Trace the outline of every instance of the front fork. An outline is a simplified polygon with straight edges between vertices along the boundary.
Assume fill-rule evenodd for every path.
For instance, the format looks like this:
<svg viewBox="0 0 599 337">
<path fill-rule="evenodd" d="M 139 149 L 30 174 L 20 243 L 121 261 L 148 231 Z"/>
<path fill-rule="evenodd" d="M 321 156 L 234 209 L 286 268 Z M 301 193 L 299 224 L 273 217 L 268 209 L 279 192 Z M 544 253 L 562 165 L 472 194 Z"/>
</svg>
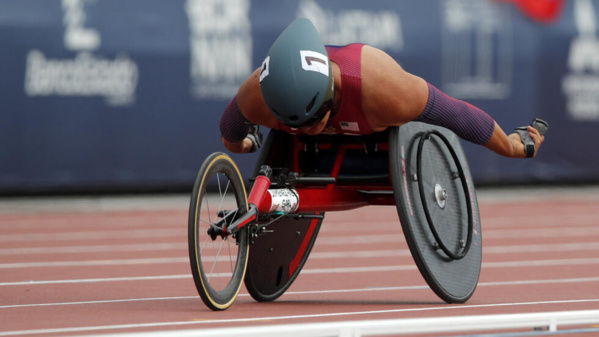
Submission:
<svg viewBox="0 0 599 337">
<path fill-rule="evenodd" d="M 209 230 L 209 234 L 213 240 L 218 236 L 224 237 L 233 234 L 245 226 L 257 220 L 259 215 L 268 213 L 270 210 L 270 202 L 267 200 L 268 190 L 271 184 L 270 176 L 272 175 L 272 169 L 267 166 L 263 166 L 255 180 L 254 185 L 248 197 L 248 212 L 238 217 L 236 215 L 238 210 L 220 213 L 221 220 L 213 224 Z"/>
<path fill-rule="evenodd" d="M 272 169 L 268 166 L 262 166 L 255 180 L 251 191 L 248 197 L 248 203 L 249 207 L 248 212 L 238 217 L 237 210 L 225 212 L 218 215 L 222 218 L 209 229 L 209 235 L 214 239 L 219 236 L 223 237 L 235 234 L 239 230 L 245 226 L 258 220 L 263 215 L 270 215 L 275 214 L 281 216 L 285 216 L 297 218 L 315 218 L 322 219 L 324 215 L 318 214 L 293 214 L 299 207 L 299 196 L 296 190 L 290 188 L 297 183 L 307 183 L 313 185 L 321 185 L 334 183 L 335 179 L 330 177 L 318 178 L 300 178 L 292 174 L 288 178 L 284 178 L 276 184 L 287 188 L 282 188 L 269 190 L 271 183 Z M 265 226 L 255 229 L 259 235 L 261 231 L 266 232 Z"/>
</svg>

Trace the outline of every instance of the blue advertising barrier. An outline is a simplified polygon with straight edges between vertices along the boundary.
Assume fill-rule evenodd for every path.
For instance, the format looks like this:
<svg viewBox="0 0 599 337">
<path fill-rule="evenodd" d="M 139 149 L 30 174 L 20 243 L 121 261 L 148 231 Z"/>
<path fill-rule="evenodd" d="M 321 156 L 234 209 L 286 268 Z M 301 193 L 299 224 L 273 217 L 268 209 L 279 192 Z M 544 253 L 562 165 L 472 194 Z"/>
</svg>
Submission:
<svg viewBox="0 0 599 337">
<path fill-rule="evenodd" d="M 274 38 L 296 17 L 310 17 L 327 44 L 366 43 L 385 50 L 408 71 L 422 77 L 454 97 L 468 101 L 489 112 L 507 132 L 540 116 L 552 125 L 539 156 L 533 160 L 505 159 L 479 146 L 464 143 L 476 184 L 599 182 L 599 2 L 594 0 L 573 0 L 564 3 L 554 21 L 538 21 L 529 16 L 514 1 L 477 0 L 363 1 L 331 0 L 261 1 L 239 0 L 124 0 L 3 0 L 0 5 L 0 194 L 45 192 L 94 191 L 179 190 L 190 188 L 202 160 L 213 151 L 224 151 L 218 126 L 219 116 L 245 78 L 260 65 Z M 252 172 L 256 154 L 233 156 L 246 177 Z"/>
</svg>

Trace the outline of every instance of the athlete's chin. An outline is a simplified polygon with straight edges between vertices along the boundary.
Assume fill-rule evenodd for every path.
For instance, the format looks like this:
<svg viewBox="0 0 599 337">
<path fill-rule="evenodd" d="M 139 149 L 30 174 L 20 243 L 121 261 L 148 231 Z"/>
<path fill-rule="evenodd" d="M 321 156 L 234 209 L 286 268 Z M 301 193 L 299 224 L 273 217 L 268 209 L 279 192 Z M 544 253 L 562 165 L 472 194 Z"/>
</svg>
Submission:
<svg viewBox="0 0 599 337">
<path fill-rule="evenodd" d="M 323 132 L 323 128 L 319 126 L 315 126 L 315 127 L 308 128 L 304 130 L 305 134 L 312 136 L 317 135 Z"/>
<path fill-rule="evenodd" d="M 320 134 L 324 131 L 327 125 L 327 119 L 324 119 L 321 121 L 316 125 L 309 128 L 306 128 L 304 131 L 306 134 L 312 136 Z"/>
</svg>

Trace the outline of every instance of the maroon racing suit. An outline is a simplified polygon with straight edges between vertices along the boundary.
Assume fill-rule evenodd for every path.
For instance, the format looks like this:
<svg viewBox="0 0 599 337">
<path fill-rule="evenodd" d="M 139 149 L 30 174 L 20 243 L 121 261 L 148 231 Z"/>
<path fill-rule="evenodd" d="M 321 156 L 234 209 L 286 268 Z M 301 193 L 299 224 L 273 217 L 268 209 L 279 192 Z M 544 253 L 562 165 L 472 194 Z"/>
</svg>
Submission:
<svg viewBox="0 0 599 337">
<path fill-rule="evenodd" d="M 345 46 L 325 46 L 331 61 L 336 63 L 340 68 L 342 95 L 339 111 L 331 115 L 323 133 L 328 134 L 340 134 L 365 135 L 374 133 L 365 116 L 362 104 L 361 55 L 363 44 L 350 44 Z M 414 120 L 448 128 L 464 139 L 476 144 L 484 144 L 488 142 L 494 132 L 495 122 L 486 112 L 466 102 L 455 99 L 445 94 L 431 84 L 427 83 L 429 91 L 428 100 L 424 111 Z M 221 121 L 221 132 L 223 137 L 232 142 L 240 142 L 247 136 L 252 123 L 245 118 L 239 109 L 235 97 L 224 112 Z M 279 122 L 278 129 L 293 134 L 304 134 L 302 130 L 292 128 Z"/>
</svg>

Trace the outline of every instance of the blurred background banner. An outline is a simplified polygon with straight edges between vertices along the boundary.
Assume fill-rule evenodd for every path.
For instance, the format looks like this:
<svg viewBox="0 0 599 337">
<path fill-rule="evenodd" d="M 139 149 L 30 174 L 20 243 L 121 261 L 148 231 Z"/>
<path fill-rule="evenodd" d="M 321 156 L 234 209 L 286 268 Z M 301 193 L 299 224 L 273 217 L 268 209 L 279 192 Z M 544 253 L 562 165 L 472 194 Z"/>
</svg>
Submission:
<svg viewBox="0 0 599 337">
<path fill-rule="evenodd" d="M 489 112 L 506 131 L 529 123 L 535 116 L 547 120 L 551 126 L 541 153 L 534 161 L 502 158 L 481 147 L 464 143 L 476 184 L 569 183 L 599 182 L 599 0 L 421 0 L 417 1 L 299 0 L 295 1 L 203 0 L 1 0 L 0 7 L 0 193 L 189 190 L 204 158 L 214 151 L 223 151 L 218 123 L 221 114 L 243 80 L 260 65 L 272 41 L 296 17 L 310 17 L 327 44 L 366 43 L 385 50 L 408 71 L 422 77 L 454 97 L 468 101 Z M 257 155 L 233 155 L 246 178 L 251 173 Z"/>
</svg>

